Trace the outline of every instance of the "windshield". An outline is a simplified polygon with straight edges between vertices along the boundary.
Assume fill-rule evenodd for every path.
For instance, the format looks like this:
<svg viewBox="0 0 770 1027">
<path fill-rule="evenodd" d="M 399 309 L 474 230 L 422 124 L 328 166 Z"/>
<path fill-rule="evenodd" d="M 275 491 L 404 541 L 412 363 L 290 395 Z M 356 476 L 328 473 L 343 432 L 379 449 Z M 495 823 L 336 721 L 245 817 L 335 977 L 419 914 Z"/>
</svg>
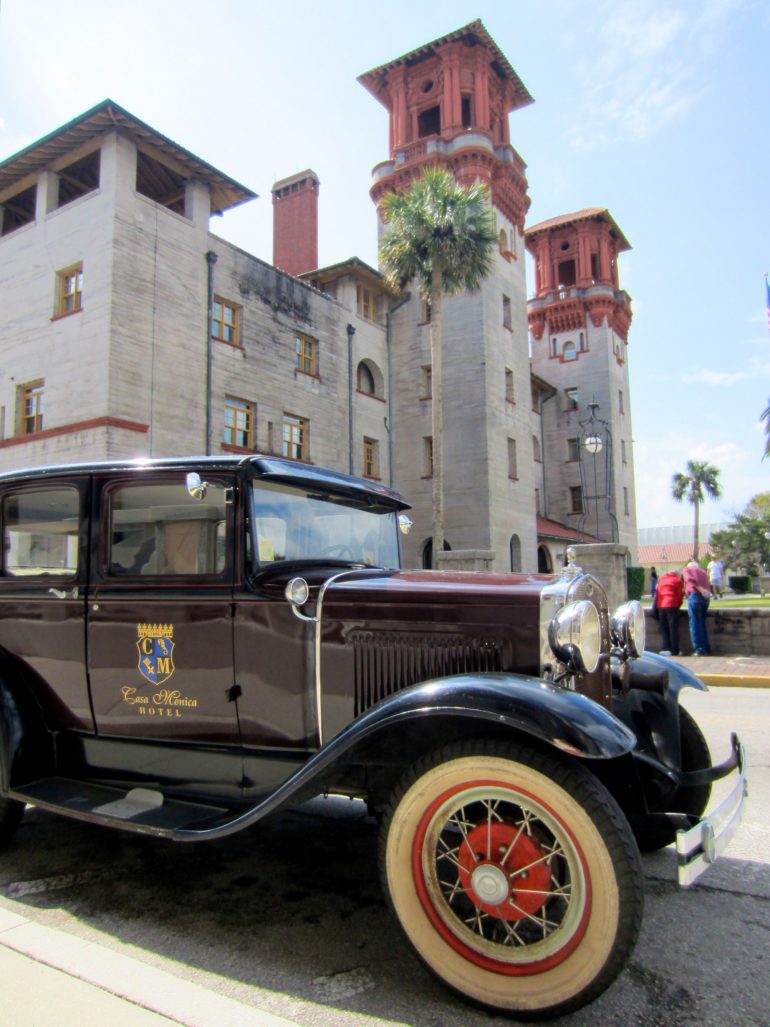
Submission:
<svg viewBox="0 0 770 1027">
<path fill-rule="evenodd" d="M 262 567 L 289 560 L 339 560 L 386 568 L 399 568 L 398 510 L 384 511 L 381 506 L 374 510 L 351 498 L 318 493 L 291 487 L 260 482 L 252 482 L 252 514 L 253 536 L 258 565 Z"/>
</svg>

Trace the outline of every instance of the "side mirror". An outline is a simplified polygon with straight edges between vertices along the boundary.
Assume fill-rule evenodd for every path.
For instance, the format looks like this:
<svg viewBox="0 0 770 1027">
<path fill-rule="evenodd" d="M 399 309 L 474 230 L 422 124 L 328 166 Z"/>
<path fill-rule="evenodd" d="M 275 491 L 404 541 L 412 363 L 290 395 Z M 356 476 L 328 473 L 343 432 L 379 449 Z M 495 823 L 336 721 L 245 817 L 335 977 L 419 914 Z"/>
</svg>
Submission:
<svg viewBox="0 0 770 1027">
<path fill-rule="evenodd" d="M 197 472 L 189 472 L 186 477 L 186 485 L 189 495 L 196 500 L 200 500 L 204 499 L 208 488 L 208 483 L 203 481 Z"/>
</svg>

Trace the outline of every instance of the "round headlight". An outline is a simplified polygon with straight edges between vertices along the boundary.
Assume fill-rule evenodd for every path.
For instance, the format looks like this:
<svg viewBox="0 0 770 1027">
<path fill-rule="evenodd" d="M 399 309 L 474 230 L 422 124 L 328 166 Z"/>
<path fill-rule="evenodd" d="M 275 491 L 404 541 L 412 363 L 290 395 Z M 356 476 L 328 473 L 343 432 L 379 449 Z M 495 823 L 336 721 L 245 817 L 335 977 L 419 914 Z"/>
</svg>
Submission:
<svg viewBox="0 0 770 1027">
<path fill-rule="evenodd" d="M 285 593 L 287 600 L 297 606 L 302 606 L 307 602 L 310 592 L 308 584 L 302 577 L 297 577 L 290 580 L 286 586 Z"/>
<path fill-rule="evenodd" d="M 646 628 L 644 612 L 640 602 L 636 600 L 631 600 L 621 605 L 611 617 L 611 633 L 614 644 L 627 652 L 630 657 L 635 658 L 641 655 L 645 648 L 646 638 Z"/>
<path fill-rule="evenodd" d="M 590 673 L 596 669 L 601 653 L 601 630 L 598 609 L 588 600 L 581 600 L 569 604 L 561 608 L 554 617 L 549 626 L 549 643 L 556 657 L 574 673 Z"/>
</svg>

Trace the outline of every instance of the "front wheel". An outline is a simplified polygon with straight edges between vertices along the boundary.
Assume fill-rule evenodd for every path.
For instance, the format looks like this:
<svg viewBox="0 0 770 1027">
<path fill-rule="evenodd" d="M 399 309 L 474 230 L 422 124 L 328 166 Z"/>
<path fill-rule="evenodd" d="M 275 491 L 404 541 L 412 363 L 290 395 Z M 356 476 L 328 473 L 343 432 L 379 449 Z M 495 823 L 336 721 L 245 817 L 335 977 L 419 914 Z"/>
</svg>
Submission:
<svg viewBox="0 0 770 1027">
<path fill-rule="evenodd" d="M 396 916 L 418 954 L 449 986 L 475 1002 L 522 1017 L 554 1016 L 574 1010 L 595 998 L 614 980 L 631 954 L 640 926 L 643 904 L 643 884 L 639 853 L 625 818 L 608 792 L 582 767 L 521 747 L 490 741 L 451 744 L 414 766 L 395 793 L 382 825 L 381 850 L 384 887 Z"/>
</svg>

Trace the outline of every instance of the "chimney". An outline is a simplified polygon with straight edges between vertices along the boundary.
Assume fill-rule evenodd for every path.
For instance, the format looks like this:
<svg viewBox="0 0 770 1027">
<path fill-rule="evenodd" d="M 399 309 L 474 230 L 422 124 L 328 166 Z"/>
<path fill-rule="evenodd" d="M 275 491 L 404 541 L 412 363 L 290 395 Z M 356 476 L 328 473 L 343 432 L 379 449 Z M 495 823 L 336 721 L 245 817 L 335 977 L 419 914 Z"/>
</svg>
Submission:
<svg viewBox="0 0 770 1027">
<path fill-rule="evenodd" d="M 276 267 L 295 276 L 314 270 L 318 267 L 318 193 L 320 184 L 317 175 L 309 169 L 274 183 L 272 190 L 274 212 L 273 227 L 273 262 Z"/>
</svg>

